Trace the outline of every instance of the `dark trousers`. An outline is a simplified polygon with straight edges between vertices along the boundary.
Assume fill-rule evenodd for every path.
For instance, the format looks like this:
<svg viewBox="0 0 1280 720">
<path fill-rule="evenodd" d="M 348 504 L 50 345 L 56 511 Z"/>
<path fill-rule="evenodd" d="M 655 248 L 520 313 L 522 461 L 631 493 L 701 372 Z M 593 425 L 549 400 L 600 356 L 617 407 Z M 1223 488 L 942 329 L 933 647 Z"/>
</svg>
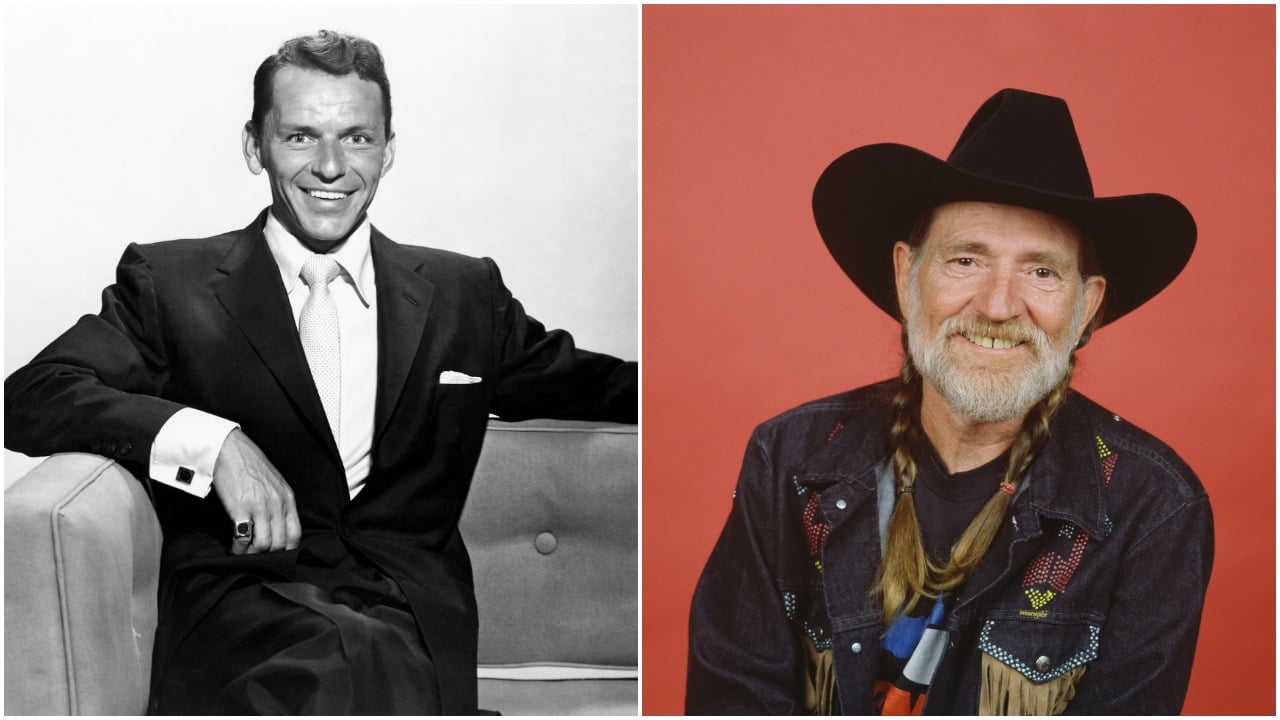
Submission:
<svg viewBox="0 0 1280 720">
<path fill-rule="evenodd" d="M 197 573 L 180 579 L 174 603 L 217 588 L 218 599 L 182 638 L 154 671 L 152 714 L 438 714 L 440 710 L 436 674 L 404 595 L 396 583 L 366 563 L 348 555 L 335 566 L 308 566 L 304 551 L 288 582 L 251 575 L 204 577 Z"/>
</svg>

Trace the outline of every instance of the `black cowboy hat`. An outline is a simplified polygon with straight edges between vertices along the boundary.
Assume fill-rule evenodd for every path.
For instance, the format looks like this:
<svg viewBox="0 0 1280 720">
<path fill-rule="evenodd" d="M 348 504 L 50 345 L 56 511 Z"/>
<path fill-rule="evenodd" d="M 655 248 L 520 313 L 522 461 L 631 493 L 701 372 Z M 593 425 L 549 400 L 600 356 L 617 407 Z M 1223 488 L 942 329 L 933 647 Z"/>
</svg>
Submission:
<svg viewBox="0 0 1280 720">
<path fill-rule="evenodd" d="M 1004 89 L 983 104 L 969 122 L 946 161 L 902 144 L 886 143 L 862 146 L 839 157 L 821 174 L 814 191 L 813 208 L 817 227 L 833 257 L 857 287 L 884 311 L 899 319 L 891 250 L 895 241 L 906 240 L 914 221 L 930 208 L 953 201 L 983 201 L 1022 206 L 1068 219 L 1093 243 L 1108 289 L 1102 323 L 1114 321 L 1152 298 L 1170 283 L 1187 264 L 1195 244 L 1197 226 L 1188 210 L 1178 200 L 1160 193 L 1094 198 L 1090 174 L 1065 100 L 1015 89 Z"/>
</svg>

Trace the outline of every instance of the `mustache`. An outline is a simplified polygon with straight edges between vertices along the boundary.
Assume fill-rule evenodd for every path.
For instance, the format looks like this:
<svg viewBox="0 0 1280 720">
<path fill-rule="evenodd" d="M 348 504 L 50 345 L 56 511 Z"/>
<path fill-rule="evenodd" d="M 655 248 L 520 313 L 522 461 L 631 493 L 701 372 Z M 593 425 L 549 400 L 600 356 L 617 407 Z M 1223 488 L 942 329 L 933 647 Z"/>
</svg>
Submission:
<svg viewBox="0 0 1280 720">
<path fill-rule="evenodd" d="M 953 316 L 945 320 L 938 329 L 938 340 L 955 335 L 980 336 L 1009 341 L 1015 343 L 1029 343 L 1039 354 L 1049 351 L 1049 338 L 1042 329 L 1024 320 L 1014 319 L 997 322 L 981 316 Z"/>
</svg>

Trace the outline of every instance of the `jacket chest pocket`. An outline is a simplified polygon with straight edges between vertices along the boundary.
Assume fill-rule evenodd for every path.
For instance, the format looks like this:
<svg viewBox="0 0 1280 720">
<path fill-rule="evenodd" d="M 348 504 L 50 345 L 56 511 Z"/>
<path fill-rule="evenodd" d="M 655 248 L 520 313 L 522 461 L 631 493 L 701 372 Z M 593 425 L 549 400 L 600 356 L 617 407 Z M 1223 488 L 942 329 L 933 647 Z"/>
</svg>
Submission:
<svg viewBox="0 0 1280 720">
<path fill-rule="evenodd" d="M 437 386 L 436 391 L 436 399 L 437 407 L 443 410 L 465 410 L 473 408 L 484 409 L 487 417 L 488 409 L 489 386 L 478 381 L 473 383 L 444 383 Z"/>
<path fill-rule="evenodd" d="M 979 715 L 1028 715 L 1061 714 L 1075 695 L 1075 689 L 1088 664 L 1098 657 L 1100 624 L 1072 619 L 1059 620 L 1049 617 L 1041 620 L 991 619 L 984 622 L 978 645 L 982 653 L 982 673 Z"/>
</svg>

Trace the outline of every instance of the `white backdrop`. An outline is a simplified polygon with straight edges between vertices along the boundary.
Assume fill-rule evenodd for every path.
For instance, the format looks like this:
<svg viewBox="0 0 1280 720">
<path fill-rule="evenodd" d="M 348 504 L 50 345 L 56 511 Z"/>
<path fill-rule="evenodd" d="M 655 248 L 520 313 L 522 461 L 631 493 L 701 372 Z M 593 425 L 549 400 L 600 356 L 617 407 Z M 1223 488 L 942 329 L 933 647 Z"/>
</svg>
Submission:
<svg viewBox="0 0 1280 720">
<path fill-rule="evenodd" d="M 580 346 L 635 360 L 638 356 L 638 126 L 638 8 L 634 6 L 256 6 L 213 7 L 6 7 L 4 11 L 4 373 L 8 376 L 84 313 L 98 312 L 100 291 L 113 280 L 115 264 L 127 243 L 205 236 L 244 226 L 271 200 L 267 181 L 247 171 L 239 149 L 241 127 L 250 114 L 252 76 L 258 64 L 288 38 L 326 28 L 363 36 L 380 45 L 391 82 L 397 157 L 369 213 L 375 225 L 394 240 L 495 258 L 506 282 L 534 318 L 572 331 Z M 6 450 L 7 483 L 35 463 Z"/>
</svg>

